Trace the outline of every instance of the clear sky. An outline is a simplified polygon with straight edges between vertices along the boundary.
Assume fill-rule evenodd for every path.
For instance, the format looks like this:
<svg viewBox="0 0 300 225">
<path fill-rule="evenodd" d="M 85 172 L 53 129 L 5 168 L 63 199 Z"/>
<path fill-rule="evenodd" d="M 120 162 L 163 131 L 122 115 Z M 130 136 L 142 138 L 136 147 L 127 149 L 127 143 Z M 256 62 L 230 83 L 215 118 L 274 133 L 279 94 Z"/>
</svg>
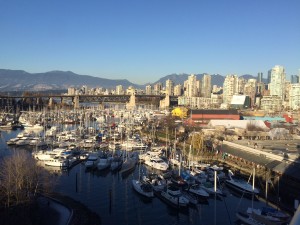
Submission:
<svg viewBox="0 0 300 225">
<path fill-rule="evenodd" d="M 116 0 L 0 0 L 0 68 L 7 69 L 20 69 L 30 72 L 44 72 L 54 70 L 72 71 L 79 74 L 83 74 L 112 79 L 127 79 L 133 83 L 142 84 L 156 81 L 163 76 L 173 73 L 218 73 L 223 75 L 234 73 L 239 75 L 263 73 L 267 78 L 267 70 L 276 65 L 281 65 L 285 67 L 287 75 L 297 74 L 300 67 L 300 0 L 294 0 Z"/>
</svg>

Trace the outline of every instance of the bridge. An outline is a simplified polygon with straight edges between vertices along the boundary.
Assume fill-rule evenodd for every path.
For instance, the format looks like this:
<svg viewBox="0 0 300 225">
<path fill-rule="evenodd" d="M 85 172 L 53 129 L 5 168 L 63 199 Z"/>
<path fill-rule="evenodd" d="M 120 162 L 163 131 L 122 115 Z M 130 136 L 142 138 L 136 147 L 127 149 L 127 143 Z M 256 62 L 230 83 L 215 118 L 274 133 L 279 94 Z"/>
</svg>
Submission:
<svg viewBox="0 0 300 225">
<path fill-rule="evenodd" d="M 3 106 L 8 105 L 12 105 L 12 102 L 25 101 L 29 99 L 33 101 L 37 104 L 42 100 L 46 100 L 51 106 L 53 103 L 53 99 L 60 99 L 61 104 L 63 102 L 71 101 L 74 107 L 75 108 L 79 108 L 79 103 L 89 102 L 94 103 L 99 103 L 101 104 L 110 102 L 111 103 L 126 103 L 126 107 L 133 108 L 138 104 L 150 104 L 159 106 L 161 108 L 165 108 L 174 105 L 178 104 L 178 96 L 158 95 L 137 95 L 133 93 L 126 95 L 75 95 L 53 94 L 41 94 L 37 93 L 32 95 L 20 96 L 0 95 L 0 105 Z"/>
</svg>

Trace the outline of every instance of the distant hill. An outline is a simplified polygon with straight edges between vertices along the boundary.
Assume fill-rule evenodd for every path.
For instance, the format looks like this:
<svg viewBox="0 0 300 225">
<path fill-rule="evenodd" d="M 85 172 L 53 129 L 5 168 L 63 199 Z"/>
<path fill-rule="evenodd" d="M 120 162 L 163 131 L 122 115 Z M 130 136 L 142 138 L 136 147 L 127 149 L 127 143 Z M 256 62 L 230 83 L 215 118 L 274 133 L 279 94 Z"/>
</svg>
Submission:
<svg viewBox="0 0 300 225">
<path fill-rule="evenodd" d="M 0 69 L 0 91 L 20 91 L 27 90 L 38 91 L 49 90 L 66 89 L 69 87 L 81 87 L 82 85 L 86 85 L 89 87 L 93 87 L 114 88 L 118 85 L 123 85 L 124 87 L 133 86 L 138 88 L 142 85 L 137 85 L 132 83 L 125 79 L 119 80 L 106 79 L 87 75 L 82 75 L 76 74 L 70 71 L 53 71 L 42 73 L 29 73 L 22 70 L 14 70 Z"/>
<path fill-rule="evenodd" d="M 187 80 L 189 75 L 191 74 L 187 74 L 183 73 L 184 74 L 171 74 L 163 77 L 158 80 L 157 82 L 153 83 L 154 84 L 160 82 L 164 85 L 165 85 L 166 81 L 167 80 L 169 79 L 173 81 L 175 85 L 179 84 L 183 84 L 185 80 Z M 213 74 L 212 76 L 211 74 L 212 81 L 212 85 L 223 86 L 223 85 L 225 78 L 223 75 L 217 74 Z M 241 76 L 239 76 L 248 80 L 249 79 L 256 79 L 256 77 L 252 75 L 246 74 Z M 203 76 L 203 74 L 195 74 L 198 80 L 201 80 Z"/>
<path fill-rule="evenodd" d="M 111 89 L 116 87 L 117 85 L 121 85 L 125 88 L 132 86 L 136 88 L 145 88 L 146 84 L 144 85 L 139 85 L 132 83 L 125 79 L 114 80 L 102 78 L 86 75 L 81 75 L 74 73 L 70 71 L 53 71 L 42 73 L 29 73 L 25 71 L 21 70 L 16 70 L 0 69 L 0 92 L 11 91 L 37 91 L 60 90 L 65 90 L 69 87 L 73 87 L 77 88 L 81 87 L 85 85 L 92 88 L 98 87 L 109 88 Z M 160 82 L 165 85 L 167 79 L 171 79 L 175 84 L 183 84 L 190 74 L 183 73 L 181 74 L 171 74 L 163 77 L 154 83 L 153 84 Z M 225 77 L 219 74 L 213 74 L 212 77 L 212 85 L 222 86 L 224 81 Z M 246 79 L 255 78 L 254 76 L 248 74 L 241 76 Z M 200 81 L 204 74 L 195 74 Z"/>
</svg>

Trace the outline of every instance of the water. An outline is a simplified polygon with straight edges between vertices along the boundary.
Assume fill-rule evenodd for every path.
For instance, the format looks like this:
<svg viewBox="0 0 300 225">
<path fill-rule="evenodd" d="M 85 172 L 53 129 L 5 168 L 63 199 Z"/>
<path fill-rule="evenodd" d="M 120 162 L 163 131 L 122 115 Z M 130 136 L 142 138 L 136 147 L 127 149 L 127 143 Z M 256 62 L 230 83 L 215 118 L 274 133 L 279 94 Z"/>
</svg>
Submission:
<svg viewBox="0 0 300 225">
<path fill-rule="evenodd" d="M 79 164 L 70 170 L 57 173 L 57 182 L 55 186 L 55 191 L 73 198 L 81 202 L 100 216 L 103 224 L 132 225 L 130 224 L 157 225 L 176 225 L 198 224 L 205 225 L 227 225 L 236 223 L 235 212 L 245 210 L 252 205 L 251 199 L 247 199 L 235 194 L 225 187 L 224 191 L 228 196 L 216 199 L 213 197 L 209 198 L 207 203 L 200 204 L 196 207 L 191 207 L 186 211 L 179 211 L 166 204 L 156 197 L 150 201 L 145 199 L 134 191 L 131 184 L 131 180 L 138 177 L 139 173 L 145 173 L 149 168 L 142 165 L 137 165 L 134 171 L 126 177 L 121 177 L 119 173 L 112 174 L 109 170 L 105 171 L 86 171 L 84 164 Z M 15 137 L 20 131 L 1 132 L 0 153 L 1 156 L 11 154 L 12 150 L 18 148 L 14 147 L 7 147 L 6 140 Z M 259 207 L 265 204 L 258 201 L 253 202 L 254 207 Z M 77 177 L 77 188 L 76 185 L 76 175 Z"/>
</svg>

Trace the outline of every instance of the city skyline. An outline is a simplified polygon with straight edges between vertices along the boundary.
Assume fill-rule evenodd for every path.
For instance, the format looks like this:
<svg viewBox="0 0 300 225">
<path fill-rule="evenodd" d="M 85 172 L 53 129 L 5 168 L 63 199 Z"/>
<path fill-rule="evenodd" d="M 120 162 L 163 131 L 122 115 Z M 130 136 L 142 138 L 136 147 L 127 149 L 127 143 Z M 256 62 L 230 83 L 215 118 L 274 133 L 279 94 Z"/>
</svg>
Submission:
<svg viewBox="0 0 300 225">
<path fill-rule="evenodd" d="M 247 3 L 239 1 L 216 1 L 204 2 L 192 1 L 188 3 L 180 1 L 153 1 L 149 2 L 131 1 L 117 1 L 113 2 L 95 1 L 84 2 L 78 1 L 57 1 L 42 2 L 31 0 L 27 1 L 0 1 L 0 27 L 2 31 L 0 38 L 0 64 L 2 68 L 11 69 L 21 69 L 33 73 L 44 72 L 53 70 L 72 71 L 76 73 L 111 79 L 125 79 L 138 84 L 152 83 L 167 75 L 174 73 L 184 73 L 191 74 L 196 73 L 221 74 L 225 76 L 229 74 L 249 74 L 256 76 L 258 72 L 263 72 L 263 78 L 267 79 L 267 72 L 275 65 L 282 65 L 285 69 L 288 80 L 293 75 L 298 75 L 300 66 L 300 31 L 299 27 L 300 15 L 297 11 L 300 5 L 299 1 L 252 1 Z"/>
</svg>

